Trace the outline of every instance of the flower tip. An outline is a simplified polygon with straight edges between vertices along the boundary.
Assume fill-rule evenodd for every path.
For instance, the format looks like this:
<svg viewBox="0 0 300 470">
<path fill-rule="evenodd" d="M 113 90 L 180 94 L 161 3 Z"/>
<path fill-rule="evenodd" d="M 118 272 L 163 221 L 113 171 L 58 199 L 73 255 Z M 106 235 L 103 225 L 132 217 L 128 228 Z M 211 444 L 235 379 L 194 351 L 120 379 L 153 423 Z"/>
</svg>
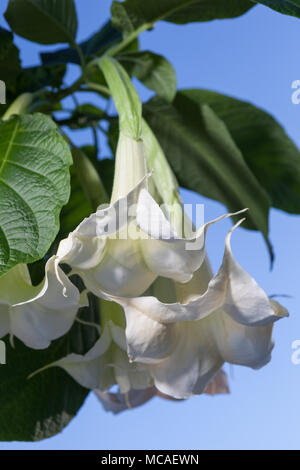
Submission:
<svg viewBox="0 0 300 470">
<path fill-rule="evenodd" d="M 231 228 L 231 230 L 229 232 L 230 234 L 243 223 L 246 219 L 246 217 L 245 217 L 241 219 Z"/>
</svg>

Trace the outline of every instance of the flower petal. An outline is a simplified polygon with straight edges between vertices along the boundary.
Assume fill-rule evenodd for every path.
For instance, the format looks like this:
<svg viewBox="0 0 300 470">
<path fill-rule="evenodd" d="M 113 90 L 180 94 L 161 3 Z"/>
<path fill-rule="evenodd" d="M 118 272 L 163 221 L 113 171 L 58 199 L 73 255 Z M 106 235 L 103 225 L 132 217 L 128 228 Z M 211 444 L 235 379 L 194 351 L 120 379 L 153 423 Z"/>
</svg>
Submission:
<svg viewBox="0 0 300 470">
<path fill-rule="evenodd" d="M 73 323 L 77 312 L 80 307 L 80 295 L 78 290 L 70 281 L 60 268 L 56 266 L 56 259 L 53 257 L 48 260 L 45 269 L 45 279 L 41 286 L 36 288 L 32 288 L 36 295 L 28 300 L 11 305 L 10 322 L 10 329 L 11 333 L 19 338 L 28 346 L 35 349 L 42 349 L 48 347 L 51 341 L 63 335 L 69 330 Z"/>
<path fill-rule="evenodd" d="M 142 297 L 133 299 L 122 299 L 116 298 L 115 300 L 123 306 L 126 318 L 126 337 L 128 348 L 128 356 L 131 361 L 138 361 L 144 363 L 154 363 L 159 362 L 170 354 L 176 345 L 178 333 L 176 323 L 165 324 L 150 317 L 153 308 L 159 308 L 163 305 L 155 297 Z"/>
<path fill-rule="evenodd" d="M 71 266 L 76 270 L 93 268 L 99 264 L 104 254 L 107 238 L 115 235 L 121 230 L 126 227 L 135 216 L 135 211 L 131 208 L 134 208 L 137 202 L 139 193 L 146 184 L 148 176 L 147 175 L 124 197 L 104 209 L 99 209 L 81 222 L 77 228 L 69 235 L 67 239 L 61 241 L 58 249 L 57 256 L 60 262 L 65 262 Z"/>
<path fill-rule="evenodd" d="M 220 369 L 213 379 L 210 381 L 204 392 L 204 393 L 212 396 L 222 394 L 229 394 L 230 392 L 229 386 L 228 383 L 228 377 L 226 373 L 225 373 L 223 369 Z"/>
<path fill-rule="evenodd" d="M 86 270 L 77 270 L 78 274 L 82 277 L 87 288 L 96 295 L 100 296 L 100 290 L 112 295 L 128 297 L 141 295 L 151 284 L 154 280 L 156 276 L 147 266 L 144 261 L 140 248 L 139 242 L 135 240 L 125 239 L 127 240 L 120 239 L 116 240 L 108 240 L 107 243 L 105 253 L 101 261 L 96 267 Z"/>
<path fill-rule="evenodd" d="M 219 351 L 224 361 L 231 363 L 250 367 L 256 369 L 260 368 L 267 364 L 271 358 L 271 352 L 273 348 L 272 333 L 273 325 L 261 326 L 246 326 L 236 322 L 228 315 L 224 312 L 220 311 L 214 314 L 214 321 L 212 324 L 213 334 Z"/>
<path fill-rule="evenodd" d="M 107 326 L 100 337 L 92 348 L 84 355 L 72 353 L 59 360 L 52 363 L 42 369 L 43 370 L 52 367 L 61 367 L 77 382 L 84 387 L 91 389 L 95 389 L 106 390 L 114 384 L 114 377 L 112 368 L 109 366 L 107 358 L 105 355 L 109 348 L 111 343 L 111 337 L 109 327 Z"/>
<path fill-rule="evenodd" d="M 38 292 L 38 288 L 32 286 L 30 276 L 27 265 L 23 264 L 18 264 L 12 268 L 0 278 L 0 298 L 3 302 L 11 305 L 19 302 L 26 301 L 32 298 Z"/>
<path fill-rule="evenodd" d="M 141 390 L 130 390 L 128 394 L 103 392 L 98 390 L 94 391 L 97 397 L 100 401 L 106 411 L 110 411 L 114 414 L 117 414 L 123 411 L 141 406 L 147 402 L 151 399 L 156 395 L 156 391 L 155 387 L 145 389 Z"/>
<path fill-rule="evenodd" d="M 130 363 L 127 355 L 124 351 L 120 349 L 115 347 L 113 348 L 112 361 L 112 366 L 114 369 L 115 379 L 120 389 L 120 392 L 124 394 L 129 392 L 132 389 L 145 389 L 150 387 L 153 382 L 151 377 L 148 372 L 143 365 L 136 363 Z"/>
<path fill-rule="evenodd" d="M 57 256 L 60 262 L 64 262 L 68 264 L 73 268 L 78 270 L 83 269 L 90 269 L 97 265 L 100 262 L 104 252 L 107 239 L 98 237 L 84 239 L 77 237 L 75 233 L 73 232 L 69 234 L 67 239 L 61 241 L 57 252 Z"/>
<path fill-rule="evenodd" d="M 147 190 L 142 189 L 140 193 L 137 209 L 137 224 L 140 229 L 149 236 L 146 240 L 141 240 L 143 254 L 147 265 L 157 275 L 170 278 L 178 282 L 188 282 L 192 277 L 193 273 L 199 269 L 203 262 L 205 257 L 205 243 L 206 233 L 209 226 L 235 214 L 227 214 L 205 224 L 199 229 L 194 238 L 180 238 L 176 236 L 170 224 L 157 204 Z"/>
<path fill-rule="evenodd" d="M 210 317 L 197 323 L 182 323 L 180 326 L 180 332 L 176 347 L 170 356 L 165 360 L 157 364 L 150 366 L 154 381 L 155 386 L 163 393 L 179 399 L 187 398 L 195 394 L 199 394 L 203 393 L 209 383 L 222 366 L 224 362 L 218 352 L 215 343 L 210 327 Z"/>
<path fill-rule="evenodd" d="M 201 279 L 201 270 L 205 268 L 205 262 L 189 283 L 177 286 L 179 292 L 184 291 L 184 298 L 188 299 L 188 303 L 164 303 L 153 297 L 144 297 L 129 299 L 114 299 L 124 307 L 129 306 L 144 313 L 152 319 L 165 324 L 180 321 L 193 321 L 203 319 L 213 312 L 221 308 L 229 314 L 233 319 L 242 324 L 255 326 L 270 324 L 283 317 L 288 316 L 288 312 L 280 304 L 269 298 L 252 277 L 244 270 L 238 264 L 233 258 L 230 245 L 231 232 L 241 223 L 241 221 L 231 229 L 227 236 L 223 261 L 218 273 L 210 281 L 204 294 L 200 295 L 203 290 Z M 199 286 L 199 293 L 197 296 L 197 282 Z M 187 290 L 191 291 L 189 296 Z"/>
<path fill-rule="evenodd" d="M 195 322 L 171 322 L 165 323 L 160 319 L 168 316 L 168 310 L 171 304 L 163 304 L 154 297 L 143 297 L 132 299 L 112 298 L 123 306 L 126 318 L 126 336 L 128 347 L 128 354 L 130 359 L 146 365 L 153 376 L 155 385 L 159 391 L 176 398 L 186 398 L 195 394 L 202 393 L 215 374 L 224 363 L 217 349 L 210 325 L 214 320 L 213 315 L 203 320 Z M 178 304 L 172 304 L 172 308 L 178 311 L 185 308 Z"/>
<path fill-rule="evenodd" d="M 10 311 L 11 305 L 18 302 L 25 301 L 36 295 L 37 289 L 32 286 L 28 269 L 25 264 L 18 264 L 0 278 L 0 337 L 2 337 L 11 331 L 10 322 Z"/>
<path fill-rule="evenodd" d="M 218 273 L 215 277 L 212 287 L 213 289 L 217 286 L 218 289 L 222 288 L 224 290 L 225 298 L 222 306 L 222 310 L 226 311 L 233 319 L 242 324 L 255 326 L 271 324 L 283 317 L 289 316 L 287 310 L 278 303 L 270 300 L 264 291 L 256 282 L 235 260 L 232 255 L 230 243 L 232 232 L 240 225 L 242 219 L 231 229 L 226 238 L 225 251 L 222 265 Z"/>
</svg>

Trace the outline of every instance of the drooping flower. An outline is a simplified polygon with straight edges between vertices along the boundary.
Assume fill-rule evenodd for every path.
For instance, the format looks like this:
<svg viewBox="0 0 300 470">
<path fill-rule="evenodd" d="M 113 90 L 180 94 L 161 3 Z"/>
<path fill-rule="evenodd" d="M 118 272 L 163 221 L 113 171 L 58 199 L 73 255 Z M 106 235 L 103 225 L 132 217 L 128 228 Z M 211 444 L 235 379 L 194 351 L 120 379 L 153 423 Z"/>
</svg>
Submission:
<svg viewBox="0 0 300 470">
<path fill-rule="evenodd" d="M 202 226 L 193 237 L 187 239 L 178 236 L 171 224 L 147 189 L 147 173 L 142 139 L 137 141 L 121 133 L 117 150 L 114 183 L 110 207 L 100 209 L 82 222 L 67 238 L 61 242 L 57 254 L 59 261 L 69 264 L 74 272 L 81 276 L 87 288 L 97 296 L 103 291 L 111 295 L 129 297 L 141 295 L 153 282 L 159 276 L 170 278 L 178 282 L 188 282 L 196 270 L 200 268 L 205 256 L 205 239 L 207 228 L 213 223 L 231 215 L 227 214 Z M 193 244 L 193 249 L 186 250 L 186 243 Z"/>
<path fill-rule="evenodd" d="M 160 295 L 133 298 L 110 298 L 124 307 L 126 318 L 126 338 L 128 346 L 128 353 L 130 360 L 147 366 L 153 378 L 156 388 L 163 393 L 179 398 L 186 398 L 194 394 L 201 394 L 225 362 L 247 366 L 255 369 L 263 366 L 270 361 L 273 345 L 272 336 L 273 322 L 288 315 L 287 311 L 278 303 L 268 297 L 255 281 L 234 259 L 231 251 L 230 240 L 232 232 L 238 223 L 229 233 L 226 239 L 225 251 L 221 268 L 213 278 L 206 261 L 188 284 L 173 284 L 177 300 L 169 298 L 165 301 L 161 300 Z M 161 279 L 156 283 L 163 282 L 164 286 L 162 290 L 164 297 L 169 290 L 165 287 L 168 280 Z"/>
<path fill-rule="evenodd" d="M 110 411 L 116 414 L 127 409 L 131 409 L 142 405 L 155 396 L 170 400 L 175 399 L 159 391 L 153 384 L 153 380 L 148 369 L 144 365 L 130 362 L 127 355 L 127 349 L 124 326 L 125 317 L 124 312 L 118 304 L 100 299 L 101 323 L 104 324 L 100 337 L 89 351 L 83 355 L 72 353 L 32 373 L 29 378 L 51 367 L 61 367 L 76 381 L 83 386 L 94 391 L 106 411 Z M 221 369 L 209 384 L 204 393 L 211 395 L 229 393 L 227 376 Z M 117 392 L 110 389 L 115 385 L 119 386 Z"/>
<path fill-rule="evenodd" d="M 117 384 L 121 394 L 126 395 L 133 389 L 138 390 L 147 389 L 153 385 L 153 380 L 149 373 L 142 365 L 130 363 L 128 359 L 124 327 L 117 324 L 122 323 L 125 319 L 122 309 L 119 305 L 100 299 L 101 305 L 100 309 L 101 313 L 101 335 L 92 348 L 84 355 L 72 353 L 34 372 L 31 376 L 51 367 L 61 367 L 78 382 L 82 386 L 92 390 L 98 390 L 99 392 L 108 391 L 113 385 Z M 107 305 L 114 320 L 106 318 L 105 310 Z"/>
<path fill-rule="evenodd" d="M 29 347 L 36 349 L 43 349 L 48 347 L 51 341 L 65 334 L 72 325 L 79 308 L 85 304 L 78 290 L 71 282 L 61 269 L 56 264 L 55 256 L 48 260 L 45 269 L 45 280 L 38 286 L 33 286 L 27 266 L 23 264 L 15 266 L 0 278 L 0 337 L 10 334 L 20 339 Z"/>
<path fill-rule="evenodd" d="M 148 402 L 155 397 L 159 397 L 166 400 L 181 401 L 173 398 L 158 391 L 155 386 L 150 387 L 150 388 L 138 390 L 132 389 L 126 394 L 119 393 L 121 391 L 114 392 L 95 390 L 94 392 L 105 410 L 114 414 L 119 414 L 120 412 L 139 407 Z M 213 396 L 219 394 L 228 394 L 229 392 L 228 382 L 226 373 L 221 369 L 207 386 L 204 392 L 205 394 Z"/>
</svg>

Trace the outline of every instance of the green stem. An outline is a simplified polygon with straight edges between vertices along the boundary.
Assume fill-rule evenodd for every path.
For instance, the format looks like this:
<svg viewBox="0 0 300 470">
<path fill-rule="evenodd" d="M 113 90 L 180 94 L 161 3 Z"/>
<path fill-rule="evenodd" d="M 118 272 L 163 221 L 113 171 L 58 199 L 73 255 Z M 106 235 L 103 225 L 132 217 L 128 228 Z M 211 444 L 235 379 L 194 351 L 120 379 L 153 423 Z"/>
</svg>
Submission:
<svg viewBox="0 0 300 470">
<path fill-rule="evenodd" d="M 144 31 L 153 27 L 153 23 L 145 23 L 126 37 L 123 41 L 107 50 L 105 54 L 106 55 L 113 57 L 114 56 L 120 52 L 125 48 Z M 99 58 L 96 58 L 87 64 L 87 68 L 88 68 L 94 65 L 97 65 L 99 61 Z"/>
<path fill-rule="evenodd" d="M 100 325 L 96 323 L 83 320 L 78 317 L 76 317 L 75 320 L 76 321 L 81 324 L 85 325 L 86 326 L 90 326 L 96 328 L 99 332 L 100 328 Z"/>
<path fill-rule="evenodd" d="M 123 41 L 115 46 L 112 47 L 108 50 L 106 54 L 110 56 L 114 56 L 117 54 L 125 48 L 135 39 L 144 31 L 153 27 L 153 23 L 145 23 L 126 37 Z"/>
<path fill-rule="evenodd" d="M 77 91 L 82 83 L 84 83 L 84 77 L 82 76 L 80 76 L 72 85 L 64 89 L 59 91 L 56 93 L 52 93 L 50 96 L 51 100 L 52 100 L 56 102 L 61 100 L 72 94 Z"/>
<path fill-rule="evenodd" d="M 85 90 L 81 89 L 81 91 L 95 91 L 106 94 L 106 95 L 110 96 L 111 94 L 110 90 L 106 87 L 102 85 L 100 85 L 96 83 L 91 82 L 87 82 L 86 85 L 88 89 Z"/>
<path fill-rule="evenodd" d="M 80 59 L 81 65 L 83 71 L 83 75 L 84 75 L 84 71 L 86 66 L 86 61 L 81 48 L 78 44 L 74 43 L 72 45 L 76 50 L 78 54 Z"/>
</svg>

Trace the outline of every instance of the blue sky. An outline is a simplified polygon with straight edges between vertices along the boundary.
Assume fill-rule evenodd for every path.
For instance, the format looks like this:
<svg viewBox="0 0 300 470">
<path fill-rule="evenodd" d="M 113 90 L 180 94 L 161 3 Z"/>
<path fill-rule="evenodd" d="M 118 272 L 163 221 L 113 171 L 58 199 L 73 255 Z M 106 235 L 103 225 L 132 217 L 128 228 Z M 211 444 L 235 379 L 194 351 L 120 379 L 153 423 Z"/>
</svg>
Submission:
<svg viewBox="0 0 300 470">
<path fill-rule="evenodd" d="M 286 294 L 292 297 L 281 300 L 290 311 L 290 318 L 275 325 L 275 347 L 272 362 L 259 372 L 240 367 L 229 368 L 232 395 L 216 397 L 198 396 L 184 402 L 176 403 L 155 399 L 145 406 L 116 417 L 105 413 L 92 393 L 77 416 L 60 435 L 38 443 L 0 443 L 0 449 L 247 449 L 300 449 L 299 416 L 300 366 L 291 364 L 292 341 L 300 338 L 300 281 L 299 218 L 272 209 L 270 220 L 271 238 L 276 254 L 275 268 L 270 273 L 268 255 L 262 238 L 259 234 L 240 229 L 234 233 L 233 251 L 240 264 L 252 274 L 268 294 Z M 296 143 L 300 146 L 300 107 L 291 103 L 292 82 L 300 78 L 298 61 L 300 37 L 299 20 L 279 14 L 262 6 L 258 6 L 239 19 L 181 26 L 160 22 L 152 32 L 145 32 L 141 37 L 141 47 L 165 55 L 176 69 L 179 88 L 204 88 L 226 93 L 251 102 L 270 112 L 279 120 Z M 84 39 L 97 29 L 109 16 L 110 0 L 76 0 L 79 17 L 79 40 Z M 211 228 L 208 238 L 208 252 L 214 268 L 218 268 L 223 252 L 225 235 L 231 224 L 228 220 Z M 183 190 L 184 202 L 205 203 L 205 220 L 216 217 L 224 212 L 223 205 Z M 38 50 L 52 49 L 18 38 L 16 42 L 21 48 L 24 65 L 35 65 L 38 61 Z M 0 26 L 6 26 L 3 17 L 7 1 L 2 1 L 0 7 Z M 138 89 L 143 100 L 151 94 L 140 85 Z M 85 143 L 89 135 L 83 131 L 77 138 L 79 143 Z M 70 79 L 77 72 L 75 66 L 69 74 Z"/>
</svg>

